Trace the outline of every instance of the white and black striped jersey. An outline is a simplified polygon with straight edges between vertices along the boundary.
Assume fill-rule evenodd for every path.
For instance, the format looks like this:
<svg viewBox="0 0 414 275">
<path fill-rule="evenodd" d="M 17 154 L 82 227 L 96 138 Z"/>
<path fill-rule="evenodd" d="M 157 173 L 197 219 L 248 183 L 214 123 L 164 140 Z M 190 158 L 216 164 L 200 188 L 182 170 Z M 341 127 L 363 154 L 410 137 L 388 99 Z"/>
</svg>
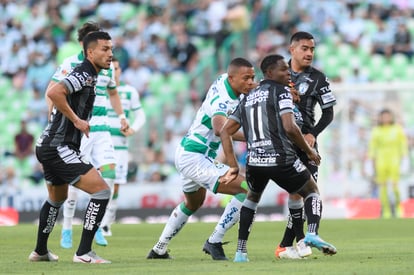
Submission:
<svg viewBox="0 0 414 275">
<path fill-rule="evenodd" d="M 237 108 L 229 118 L 235 120 L 242 126 L 246 140 L 248 149 L 247 164 L 250 166 L 272 166 L 292 164 L 297 158 L 295 150 L 292 143 L 287 137 L 282 124 L 281 115 L 289 112 L 293 113 L 294 106 L 289 87 L 277 83 L 271 80 L 263 80 L 258 87 L 250 92 L 240 102 Z"/>
<path fill-rule="evenodd" d="M 322 109 L 329 108 L 336 104 L 336 99 L 333 93 L 330 89 L 330 84 L 325 74 L 315 68 L 310 66 L 304 71 L 300 73 L 296 73 L 290 69 L 291 75 L 291 79 L 300 95 L 300 101 L 297 105 L 302 115 L 303 123 L 301 129 L 304 134 L 310 133 L 315 125 L 315 105 L 318 103 Z"/>
<path fill-rule="evenodd" d="M 61 82 L 69 92 L 67 99 L 69 105 L 81 120 L 89 120 L 92 110 L 95 98 L 95 88 L 97 80 L 97 73 L 91 62 L 89 60 L 85 59 L 82 63 L 75 67 Z M 70 145 L 79 150 L 82 132 L 76 128 L 70 120 L 54 107 L 48 124 L 37 142 L 37 146 L 55 147 L 63 145 Z"/>
</svg>

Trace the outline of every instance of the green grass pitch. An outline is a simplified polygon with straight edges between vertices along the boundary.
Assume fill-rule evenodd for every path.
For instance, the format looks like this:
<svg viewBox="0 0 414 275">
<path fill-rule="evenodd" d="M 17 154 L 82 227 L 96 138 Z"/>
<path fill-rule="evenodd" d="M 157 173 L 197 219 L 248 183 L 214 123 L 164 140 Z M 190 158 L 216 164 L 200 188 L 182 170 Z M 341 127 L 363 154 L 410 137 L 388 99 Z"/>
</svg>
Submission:
<svg viewBox="0 0 414 275">
<path fill-rule="evenodd" d="M 112 229 L 114 236 L 108 237 L 109 247 L 99 247 L 94 244 L 93 249 L 102 257 L 112 261 L 112 264 L 102 265 L 73 264 L 71 260 L 80 238 L 81 226 L 74 226 L 74 249 L 64 249 L 59 246 L 60 225 L 56 225 L 50 237 L 49 248 L 60 257 L 59 262 L 28 262 L 28 255 L 34 249 L 37 226 L 33 224 L 24 224 L 12 227 L 0 227 L 0 274 L 151 274 L 319 274 L 368 274 L 372 275 L 385 274 L 414 274 L 414 219 L 391 219 L 387 220 L 322 220 L 320 231 L 321 237 L 335 245 L 339 253 L 333 256 L 325 256 L 314 248 L 313 253 L 307 260 L 278 260 L 274 258 L 274 249 L 282 235 L 285 222 L 256 222 L 253 226 L 248 245 L 250 263 L 234 263 L 230 261 L 215 261 L 201 251 L 203 244 L 214 228 L 215 223 L 188 223 L 170 244 L 170 254 L 175 258 L 171 260 L 146 260 L 146 255 L 155 243 L 163 227 L 163 224 L 139 224 L 133 225 L 115 224 Z M 225 241 L 231 241 L 224 247 L 227 256 L 232 260 L 237 244 L 237 225 L 225 237 Z"/>
</svg>

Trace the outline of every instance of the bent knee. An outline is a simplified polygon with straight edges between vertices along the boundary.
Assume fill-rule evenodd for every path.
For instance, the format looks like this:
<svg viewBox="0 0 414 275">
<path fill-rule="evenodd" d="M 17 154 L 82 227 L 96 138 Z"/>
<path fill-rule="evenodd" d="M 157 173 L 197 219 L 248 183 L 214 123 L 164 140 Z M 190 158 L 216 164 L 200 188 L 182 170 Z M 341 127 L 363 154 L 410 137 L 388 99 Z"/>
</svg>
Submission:
<svg viewBox="0 0 414 275">
<path fill-rule="evenodd" d="M 289 199 L 293 201 L 297 201 L 302 200 L 302 196 L 300 194 L 296 193 L 292 194 L 289 194 Z"/>
<path fill-rule="evenodd" d="M 91 194 L 91 198 L 92 198 L 96 199 L 101 200 L 109 199 L 111 195 L 111 192 L 109 188 L 105 189 L 104 189 Z"/>
</svg>

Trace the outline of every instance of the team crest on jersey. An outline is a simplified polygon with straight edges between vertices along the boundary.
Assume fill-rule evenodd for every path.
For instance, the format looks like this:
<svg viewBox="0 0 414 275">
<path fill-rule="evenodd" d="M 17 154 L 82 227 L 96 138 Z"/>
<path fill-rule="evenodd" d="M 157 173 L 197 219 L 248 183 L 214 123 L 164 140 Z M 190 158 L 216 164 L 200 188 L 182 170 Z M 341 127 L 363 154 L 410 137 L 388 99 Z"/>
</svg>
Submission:
<svg viewBox="0 0 414 275">
<path fill-rule="evenodd" d="M 214 165 L 217 167 L 215 168 L 222 169 L 224 166 L 225 165 L 221 163 L 216 160 L 214 160 Z"/>
<path fill-rule="evenodd" d="M 91 76 L 88 76 L 85 81 L 85 86 L 90 86 L 90 87 L 94 85 L 96 81 L 97 80 L 93 77 Z"/>
<path fill-rule="evenodd" d="M 307 82 L 303 82 L 299 84 L 298 91 L 300 95 L 304 95 L 307 91 L 309 87 L 309 84 Z"/>
</svg>

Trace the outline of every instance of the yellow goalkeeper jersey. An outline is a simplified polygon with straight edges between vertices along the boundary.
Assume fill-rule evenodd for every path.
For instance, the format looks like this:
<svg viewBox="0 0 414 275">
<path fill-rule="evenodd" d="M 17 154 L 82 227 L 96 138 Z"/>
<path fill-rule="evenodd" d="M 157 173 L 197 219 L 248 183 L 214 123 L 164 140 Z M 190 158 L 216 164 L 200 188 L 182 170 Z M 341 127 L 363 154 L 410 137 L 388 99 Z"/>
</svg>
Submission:
<svg viewBox="0 0 414 275">
<path fill-rule="evenodd" d="M 389 160 L 386 162 L 399 162 L 403 157 L 407 155 L 408 151 L 407 144 L 407 139 L 403 129 L 400 125 L 396 124 L 390 125 L 382 125 L 374 127 L 372 131 L 371 138 L 369 144 L 369 157 L 377 161 L 380 160 Z"/>
</svg>

